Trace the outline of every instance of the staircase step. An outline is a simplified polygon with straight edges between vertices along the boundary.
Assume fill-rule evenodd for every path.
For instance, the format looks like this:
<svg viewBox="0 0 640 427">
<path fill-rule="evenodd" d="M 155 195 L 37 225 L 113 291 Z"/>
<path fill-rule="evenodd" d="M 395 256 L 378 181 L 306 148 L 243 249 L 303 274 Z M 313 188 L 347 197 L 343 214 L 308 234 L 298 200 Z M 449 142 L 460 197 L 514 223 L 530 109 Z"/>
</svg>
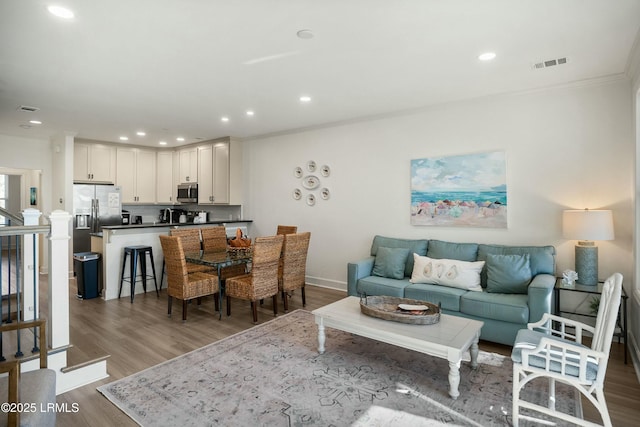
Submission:
<svg viewBox="0 0 640 427">
<path fill-rule="evenodd" d="M 111 356 L 109 355 L 105 355 L 100 357 L 80 363 L 79 363 L 62 368 L 61 371 L 64 373 L 72 372 L 73 371 L 105 360 L 109 358 Z"/>
</svg>

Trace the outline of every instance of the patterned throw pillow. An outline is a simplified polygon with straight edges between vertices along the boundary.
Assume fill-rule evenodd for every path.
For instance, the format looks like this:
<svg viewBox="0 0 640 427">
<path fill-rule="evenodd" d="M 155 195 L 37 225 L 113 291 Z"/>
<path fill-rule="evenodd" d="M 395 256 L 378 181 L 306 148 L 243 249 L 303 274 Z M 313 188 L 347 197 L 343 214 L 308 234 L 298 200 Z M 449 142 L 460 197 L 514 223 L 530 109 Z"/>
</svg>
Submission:
<svg viewBox="0 0 640 427">
<path fill-rule="evenodd" d="M 485 263 L 484 261 L 479 261 L 471 262 L 447 259 L 436 259 L 418 255 L 414 253 L 414 267 L 410 281 L 412 283 L 421 283 L 442 285 L 474 291 L 482 291 L 480 284 L 480 273 Z"/>
</svg>

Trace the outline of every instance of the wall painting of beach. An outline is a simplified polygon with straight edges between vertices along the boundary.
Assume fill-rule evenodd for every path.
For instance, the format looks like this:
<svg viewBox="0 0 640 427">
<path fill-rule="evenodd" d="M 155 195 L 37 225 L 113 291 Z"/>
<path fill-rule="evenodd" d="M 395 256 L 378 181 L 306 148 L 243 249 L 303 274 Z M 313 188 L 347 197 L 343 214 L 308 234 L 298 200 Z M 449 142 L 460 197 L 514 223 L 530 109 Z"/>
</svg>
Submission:
<svg viewBox="0 0 640 427">
<path fill-rule="evenodd" d="M 505 153 L 501 151 L 411 160 L 411 225 L 503 228 L 507 228 L 507 194 Z"/>
</svg>

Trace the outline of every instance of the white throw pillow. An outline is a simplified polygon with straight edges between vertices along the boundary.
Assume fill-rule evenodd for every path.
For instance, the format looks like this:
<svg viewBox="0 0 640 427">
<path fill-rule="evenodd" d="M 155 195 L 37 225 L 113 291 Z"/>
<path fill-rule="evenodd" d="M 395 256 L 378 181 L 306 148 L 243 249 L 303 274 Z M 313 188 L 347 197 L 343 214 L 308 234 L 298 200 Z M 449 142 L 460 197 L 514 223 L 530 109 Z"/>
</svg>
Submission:
<svg viewBox="0 0 640 427">
<path fill-rule="evenodd" d="M 413 283 L 420 283 L 435 284 L 459 288 L 474 291 L 481 291 L 483 290 L 480 284 L 480 273 L 486 261 L 469 262 L 457 260 L 445 259 L 435 259 L 419 255 L 414 253 L 414 266 L 410 282 Z"/>
</svg>

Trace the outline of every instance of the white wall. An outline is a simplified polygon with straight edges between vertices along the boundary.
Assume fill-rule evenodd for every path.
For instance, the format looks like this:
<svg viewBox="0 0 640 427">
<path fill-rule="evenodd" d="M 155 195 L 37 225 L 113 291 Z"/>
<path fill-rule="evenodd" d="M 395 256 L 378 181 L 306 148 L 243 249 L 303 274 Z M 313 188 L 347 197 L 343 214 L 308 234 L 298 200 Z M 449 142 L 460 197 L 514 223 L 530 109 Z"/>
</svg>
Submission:
<svg viewBox="0 0 640 427">
<path fill-rule="evenodd" d="M 36 180 L 37 174 L 30 173 L 29 171 L 38 170 L 42 172 L 41 178 L 41 188 L 38 188 L 38 206 L 42 211 L 47 213 L 51 211 L 51 191 L 52 169 L 52 160 L 49 142 L 45 139 L 27 138 L 5 135 L 0 135 L 0 168 L 17 169 L 24 173 L 24 177 L 27 181 L 22 184 L 27 188 L 23 194 L 23 208 L 29 207 L 29 199 L 27 196 L 30 186 L 40 187 L 36 182 L 30 182 Z"/>
<path fill-rule="evenodd" d="M 367 256 L 374 234 L 411 238 L 431 238 L 460 242 L 477 242 L 522 245 L 556 245 L 558 272 L 574 266 L 574 242 L 561 239 L 561 212 L 568 208 L 605 208 L 614 210 L 616 241 L 600 242 L 600 277 L 619 271 L 630 278 L 633 270 L 632 247 L 635 149 L 634 145 L 630 82 L 619 79 L 596 85 L 559 88 L 524 94 L 494 97 L 438 106 L 409 114 L 245 141 L 245 175 L 248 180 L 245 217 L 254 220 L 253 235 L 274 234 L 277 224 L 290 224 L 312 232 L 307 272 L 313 283 L 345 288 L 347 262 Z M 506 150 L 509 218 L 509 229 L 417 227 L 409 224 L 409 168 L 411 159 L 488 151 Z M 321 181 L 331 192 L 330 201 L 319 200 L 314 208 L 292 198 L 292 190 L 301 185 L 292 172 L 296 166 L 304 167 L 309 159 L 331 167 L 331 176 Z"/>
</svg>

